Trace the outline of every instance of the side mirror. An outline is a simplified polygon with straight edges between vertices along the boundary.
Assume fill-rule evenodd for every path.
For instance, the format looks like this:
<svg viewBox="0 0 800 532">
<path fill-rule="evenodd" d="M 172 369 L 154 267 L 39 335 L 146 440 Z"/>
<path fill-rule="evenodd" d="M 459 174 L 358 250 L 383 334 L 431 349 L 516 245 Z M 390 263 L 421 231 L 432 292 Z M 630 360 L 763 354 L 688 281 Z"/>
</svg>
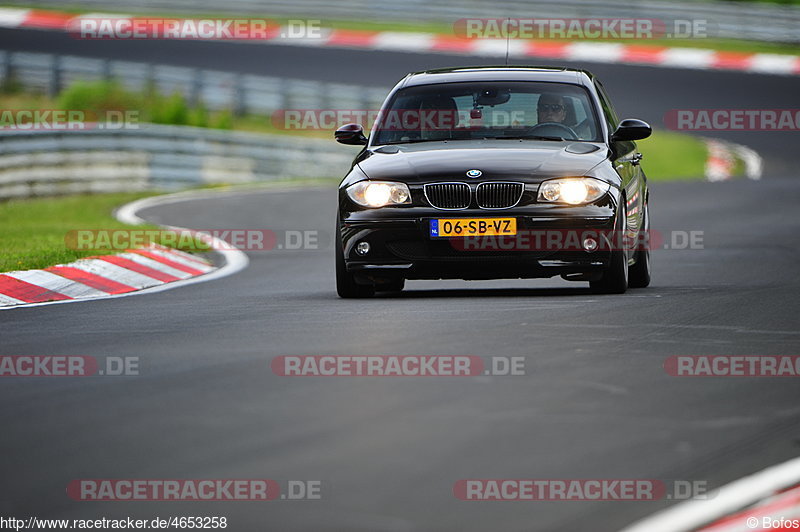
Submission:
<svg viewBox="0 0 800 532">
<path fill-rule="evenodd" d="M 622 141 L 633 141 L 643 139 L 649 137 L 652 132 L 651 126 L 642 120 L 634 119 L 623 119 L 611 137 L 611 142 Z"/>
<path fill-rule="evenodd" d="M 364 136 L 363 127 L 359 124 L 351 123 L 340 127 L 335 132 L 335 140 L 340 143 L 348 145 L 366 145 L 368 139 Z"/>
</svg>

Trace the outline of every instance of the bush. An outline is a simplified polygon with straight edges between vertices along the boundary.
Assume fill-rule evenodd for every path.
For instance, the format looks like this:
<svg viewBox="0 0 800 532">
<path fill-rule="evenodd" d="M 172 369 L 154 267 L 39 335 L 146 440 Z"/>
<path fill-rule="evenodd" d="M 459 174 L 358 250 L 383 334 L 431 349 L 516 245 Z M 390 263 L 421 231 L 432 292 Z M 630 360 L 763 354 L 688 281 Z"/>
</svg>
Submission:
<svg viewBox="0 0 800 532">
<path fill-rule="evenodd" d="M 219 113 L 216 118 L 211 127 L 216 129 L 220 129 L 229 130 L 233 129 L 233 114 L 229 111 L 226 110 Z"/>
<path fill-rule="evenodd" d="M 127 91 L 118 81 L 80 81 L 74 83 L 60 93 L 57 106 L 62 109 L 75 109 L 84 110 L 88 115 L 102 117 L 108 110 L 119 111 L 139 110 L 140 114 L 140 121 L 168 125 L 187 125 L 210 128 L 231 130 L 234 126 L 234 117 L 231 111 L 210 112 L 202 101 L 191 107 L 185 97 L 177 91 L 168 96 L 163 95 L 152 82 L 142 91 L 138 93 Z"/>
<path fill-rule="evenodd" d="M 198 127 L 209 127 L 209 115 L 208 111 L 203 102 L 200 102 L 195 108 L 191 110 L 190 115 L 189 123 L 193 126 Z"/>
<path fill-rule="evenodd" d="M 127 91 L 118 81 L 80 81 L 74 83 L 60 93 L 58 100 L 58 106 L 62 109 L 77 109 L 100 116 L 109 110 L 122 111 L 141 109 L 141 98 L 134 93 Z"/>
<path fill-rule="evenodd" d="M 176 125 L 188 125 L 190 122 L 189 117 L 190 111 L 186 101 L 182 94 L 176 92 L 166 98 L 157 97 L 151 100 L 152 106 L 149 113 L 151 122 L 159 124 Z"/>
</svg>

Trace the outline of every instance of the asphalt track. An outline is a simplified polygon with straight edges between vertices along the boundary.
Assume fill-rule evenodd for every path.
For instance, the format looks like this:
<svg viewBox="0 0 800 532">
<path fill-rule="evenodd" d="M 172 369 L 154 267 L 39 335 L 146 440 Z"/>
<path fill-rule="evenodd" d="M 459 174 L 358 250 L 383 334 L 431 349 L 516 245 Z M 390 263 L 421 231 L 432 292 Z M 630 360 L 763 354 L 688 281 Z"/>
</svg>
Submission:
<svg viewBox="0 0 800 532">
<path fill-rule="evenodd" d="M 0 385 L 0 471 L 0 515 L 48 517 L 226 515 L 232 530 L 614 530 L 673 502 L 462 502 L 452 495 L 454 481 L 470 478 L 637 478 L 701 480 L 713 487 L 797 455 L 800 442 L 800 389 L 792 378 L 678 378 L 667 375 L 661 364 L 671 355 L 797 355 L 800 277 L 797 273 L 800 187 L 794 173 L 796 152 L 768 158 L 770 176 L 759 182 L 652 184 L 652 227 L 659 231 L 703 231 L 703 249 L 661 249 L 653 254 L 653 286 L 618 296 L 599 296 L 566 281 L 412 282 L 400 296 L 353 302 L 335 298 L 330 238 L 335 207 L 333 189 L 252 192 L 147 209 L 141 216 L 156 222 L 188 227 L 321 231 L 321 250 L 252 252 L 250 268 L 232 277 L 156 294 L 110 300 L 0 312 L 0 355 L 139 356 L 140 376 L 72 379 L 4 379 Z M 624 113 L 648 119 L 679 101 L 698 108 L 718 97 L 741 107 L 791 107 L 798 81 L 792 78 L 592 65 L 605 79 Z M 322 480 L 321 501 L 177 503 L 76 502 L 64 495 L 68 481 L 80 478 L 253 478 Z M 526 359 L 526 376 L 457 378 L 290 378 L 273 375 L 268 364 L 276 355 L 519 355 Z M 221 67 L 227 54 L 230 69 L 324 77 L 353 80 L 360 64 L 366 81 L 388 84 L 408 70 L 453 62 L 448 57 L 260 47 L 248 56 L 249 45 L 233 44 L 189 54 L 203 65 Z M 750 146 L 793 146 L 796 136 L 759 134 Z M 175 51 L 188 43 L 162 43 L 158 62 L 183 61 Z M 25 44 L 2 31 L 0 45 Z"/>
</svg>

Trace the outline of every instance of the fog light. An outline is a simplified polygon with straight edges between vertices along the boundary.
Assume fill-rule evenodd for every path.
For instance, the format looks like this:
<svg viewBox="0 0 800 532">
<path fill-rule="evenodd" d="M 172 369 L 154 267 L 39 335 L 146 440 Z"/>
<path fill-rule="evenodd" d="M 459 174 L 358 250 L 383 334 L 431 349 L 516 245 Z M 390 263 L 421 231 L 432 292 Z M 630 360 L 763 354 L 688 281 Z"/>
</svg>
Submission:
<svg viewBox="0 0 800 532">
<path fill-rule="evenodd" d="M 593 238 L 585 238 L 583 242 L 583 248 L 588 252 L 592 252 L 596 250 L 598 246 L 598 245 L 597 241 Z"/>
<path fill-rule="evenodd" d="M 356 253 L 360 255 L 365 255 L 369 252 L 370 248 L 370 247 L 369 243 L 365 242 L 359 242 L 356 247 Z"/>
</svg>

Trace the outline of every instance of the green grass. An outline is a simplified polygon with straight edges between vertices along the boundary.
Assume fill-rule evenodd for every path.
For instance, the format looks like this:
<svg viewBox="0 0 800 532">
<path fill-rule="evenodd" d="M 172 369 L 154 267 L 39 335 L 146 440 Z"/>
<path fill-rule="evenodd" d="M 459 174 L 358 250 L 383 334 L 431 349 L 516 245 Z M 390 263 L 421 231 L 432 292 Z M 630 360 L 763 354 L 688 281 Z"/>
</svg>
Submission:
<svg viewBox="0 0 800 532">
<path fill-rule="evenodd" d="M 114 209 L 135 200 L 160 194 L 157 190 L 149 192 L 81 195 L 61 197 L 12 200 L 0 203 L 0 272 L 42 268 L 74 261 L 85 257 L 123 252 L 125 249 L 94 249 L 82 250 L 74 249 L 78 230 L 159 230 L 158 226 L 148 224 L 132 226 L 117 221 L 113 216 Z M 304 186 L 334 186 L 339 180 L 328 178 L 307 177 L 265 182 L 263 187 Z M 198 240 L 183 235 L 177 242 L 171 242 L 164 238 L 156 238 L 155 242 L 189 252 L 202 253 L 210 250 L 209 246 Z M 254 185 L 242 184 L 231 185 L 219 183 L 201 187 L 197 189 L 220 189 L 235 190 Z"/>
<path fill-rule="evenodd" d="M 659 130 L 654 130 L 650 138 L 637 142 L 640 151 L 643 155 L 642 165 L 649 179 L 658 181 L 696 179 L 703 178 L 704 174 L 707 151 L 705 144 L 701 139 L 685 134 Z"/>
<path fill-rule="evenodd" d="M 101 254 L 117 253 L 124 250 L 109 250 L 103 251 L 70 249 L 70 231 L 85 230 L 119 230 L 133 227 L 116 220 L 112 215 L 114 208 L 143 197 L 155 195 L 155 192 L 81 195 L 65 197 L 12 200 L 0 204 L 0 271 L 8 271 L 43 268 L 57 264 L 71 262 L 84 257 Z M 208 248 L 198 242 L 193 242 L 188 246 L 180 246 L 188 251 L 195 250 L 203 251 Z M 157 225 L 140 225 L 135 229 L 158 229 Z"/>
</svg>

